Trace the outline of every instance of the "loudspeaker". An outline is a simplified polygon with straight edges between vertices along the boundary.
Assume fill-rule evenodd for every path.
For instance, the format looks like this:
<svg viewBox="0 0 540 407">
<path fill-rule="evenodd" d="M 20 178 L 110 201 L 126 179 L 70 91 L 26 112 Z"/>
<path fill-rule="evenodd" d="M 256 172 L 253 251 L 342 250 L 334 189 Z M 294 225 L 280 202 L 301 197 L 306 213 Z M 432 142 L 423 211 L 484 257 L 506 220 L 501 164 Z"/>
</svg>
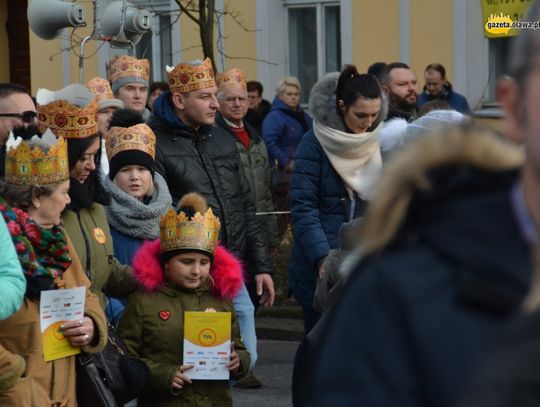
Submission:
<svg viewBox="0 0 540 407">
<path fill-rule="evenodd" d="M 56 38 L 64 27 L 77 27 L 86 25 L 85 13 L 83 8 L 79 5 L 75 3 L 67 3 L 61 0 L 32 0 L 28 6 L 27 13 L 29 24 L 33 32 L 42 39 L 50 40 Z"/>
<path fill-rule="evenodd" d="M 124 30 L 120 33 L 120 27 L 122 22 L 124 1 L 119 0 L 113 2 L 107 6 L 102 16 L 101 25 L 102 35 L 110 37 L 115 37 L 116 42 L 131 42 L 135 44 L 141 39 L 142 35 L 150 30 L 152 25 L 152 18 L 150 13 L 144 9 L 138 9 L 130 3 L 126 3 Z"/>
</svg>

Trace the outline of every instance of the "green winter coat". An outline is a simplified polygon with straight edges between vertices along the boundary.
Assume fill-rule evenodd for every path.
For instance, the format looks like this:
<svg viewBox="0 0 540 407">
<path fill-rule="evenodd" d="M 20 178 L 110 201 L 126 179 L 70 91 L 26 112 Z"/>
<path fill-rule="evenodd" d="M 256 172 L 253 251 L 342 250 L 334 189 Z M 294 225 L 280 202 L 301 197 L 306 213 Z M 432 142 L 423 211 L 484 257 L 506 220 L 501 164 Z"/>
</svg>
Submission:
<svg viewBox="0 0 540 407">
<path fill-rule="evenodd" d="M 235 137 L 234 133 L 224 120 L 222 115 L 218 113 L 216 117 L 216 125 L 222 128 L 234 138 L 241 160 L 243 168 L 251 190 L 251 197 L 255 205 L 257 212 L 274 212 L 274 207 L 272 201 L 272 197 L 269 186 L 270 179 L 269 160 L 267 150 L 264 142 L 254 127 L 244 121 L 245 126 L 250 138 L 250 144 L 248 149 L 246 150 L 241 142 Z M 265 238 L 266 242 L 270 248 L 274 248 L 280 243 L 277 224 L 277 220 L 275 215 L 257 215 L 257 219 L 265 233 Z"/>
<path fill-rule="evenodd" d="M 178 392 L 172 390 L 172 380 L 183 359 L 183 315 L 185 311 L 204 311 L 208 308 L 213 308 L 219 312 L 232 312 L 232 326 L 231 337 L 240 358 L 241 369 L 237 376 L 242 376 L 249 366 L 249 355 L 240 339 L 237 318 L 231 301 L 220 299 L 211 295 L 206 289 L 188 291 L 164 285 L 158 292 L 134 294 L 129 300 L 120 322 L 118 332 L 123 339 L 130 353 L 140 358 L 148 365 L 150 372 L 147 388 L 141 399 L 143 406 L 180 407 L 194 406 L 207 407 L 223 407 L 232 406 L 232 396 L 228 381 L 217 381 L 195 380 Z M 159 317 L 161 311 L 170 311 L 168 320 L 164 320 Z"/>
<path fill-rule="evenodd" d="M 106 296 L 117 298 L 126 298 L 139 287 L 132 276 L 130 266 L 120 264 L 114 255 L 113 244 L 108 224 L 103 207 L 97 203 L 93 203 L 87 208 L 81 209 L 77 212 L 66 209 L 62 215 L 63 225 L 74 246 L 82 266 L 91 282 L 91 291 L 98 296 L 104 309 L 106 304 Z"/>
<path fill-rule="evenodd" d="M 240 360 L 240 369 L 230 376 L 237 379 L 244 375 L 249 369 L 250 356 L 240 338 L 237 316 L 230 298 L 237 294 L 243 283 L 242 271 L 239 261 L 222 247 L 217 247 L 210 272 L 214 283 L 211 293 L 207 282 L 194 290 L 169 285 L 165 282 L 159 258 L 159 240 L 144 244 L 134 257 L 133 264 L 135 277 L 143 287 L 146 292 L 138 292 L 130 297 L 119 324 L 118 332 L 124 340 L 129 352 L 144 361 L 149 366 L 149 376 L 145 390 L 139 401 L 141 406 L 180 407 L 229 407 L 233 405 L 229 382 L 225 380 L 195 380 L 178 391 L 172 389 L 172 382 L 177 370 L 183 363 L 184 311 L 206 311 L 209 307 L 218 312 L 231 312 L 231 337 Z"/>
</svg>

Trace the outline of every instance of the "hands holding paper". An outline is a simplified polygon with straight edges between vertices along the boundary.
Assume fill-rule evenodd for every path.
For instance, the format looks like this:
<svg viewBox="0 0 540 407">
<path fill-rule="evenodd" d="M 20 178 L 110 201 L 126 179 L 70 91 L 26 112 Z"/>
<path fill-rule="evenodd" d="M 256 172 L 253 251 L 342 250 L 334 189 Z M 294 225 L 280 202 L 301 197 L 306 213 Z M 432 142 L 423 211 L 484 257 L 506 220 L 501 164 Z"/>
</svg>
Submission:
<svg viewBox="0 0 540 407">
<path fill-rule="evenodd" d="M 93 341 L 95 332 L 94 329 L 94 324 L 93 320 L 89 317 L 85 316 L 83 319 L 74 321 L 68 321 L 63 323 L 60 327 L 64 336 L 69 340 L 72 346 L 81 347 L 89 345 Z"/>
<path fill-rule="evenodd" d="M 184 373 L 185 371 L 193 368 L 195 366 L 191 365 L 181 365 L 176 372 L 172 384 L 173 389 L 177 390 L 181 390 L 185 384 L 186 383 L 187 383 L 191 384 L 192 382 L 190 378 L 186 375 Z"/>
</svg>

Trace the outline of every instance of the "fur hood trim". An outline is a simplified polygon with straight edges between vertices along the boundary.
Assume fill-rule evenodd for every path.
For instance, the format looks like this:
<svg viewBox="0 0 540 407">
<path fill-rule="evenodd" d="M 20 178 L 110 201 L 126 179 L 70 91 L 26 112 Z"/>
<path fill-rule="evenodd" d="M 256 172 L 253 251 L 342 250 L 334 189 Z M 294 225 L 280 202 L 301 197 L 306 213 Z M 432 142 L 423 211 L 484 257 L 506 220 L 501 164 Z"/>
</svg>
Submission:
<svg viewBox="0 0 540 407">
<path fill-rule="evenodd" d="M 341 118 L 337 112 L 335 92 L 340 73 L 338 72 L 332 72 L 323 76 L 311 89 L 309 101 L 309 110 L 313 118 L 323 125 L 341 131 L 345 132 L 346 129 Z M 382 99 L 381 106 L 381 112 L 379 116 L 372 126 L 373 130 L 386 118 L 388 111 L 388 104 L 386 96 L 381 90 Z"/>
<path fill-rule="evenodd" d="M 518 168 L 523 164 L 524 156 L 522 148 L 503 139 L 489 130 L 470 126 L 461 126 L 448 129 L 440 133 L 427 135 L 412 142 L 390 160 L 384 170 L 376 190 L 375 197 L 368 207 L 361 232 L 362 251 L 365 255 L 373 253 L 383 248 L 391 242 L 404 222 L 412 199 L 415 193 L 429 191 L 432 187 L 428 178 L 429 172 L 438 167 L 453 165 L 469 165 L 485 171 L 496 172 Z"/>
<path fill-rule="evenodd" d="M 239 260 L 222 246 L 218 245 L 215 252 L 210 272 L 214 282 L 212 293 L 220 298 L 231 299 L 239 292 L 243 284 L 243 268 Z M 146 292 L 154 292 L 159 290 L 165 283 L 164 274 L 159 259 L 159 253 L 160 243 L 158 238 L 157 240 L 145 242 L 135 255 L 133 259 L 133 272 L 135 278 Z"/>
</svg>

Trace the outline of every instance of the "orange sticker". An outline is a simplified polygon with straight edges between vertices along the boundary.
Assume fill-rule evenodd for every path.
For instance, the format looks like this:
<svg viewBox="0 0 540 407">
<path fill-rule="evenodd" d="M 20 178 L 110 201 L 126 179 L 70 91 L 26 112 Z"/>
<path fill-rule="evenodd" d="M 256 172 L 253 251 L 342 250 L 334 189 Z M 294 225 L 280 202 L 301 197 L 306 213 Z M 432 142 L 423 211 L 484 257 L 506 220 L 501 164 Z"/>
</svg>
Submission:
<svg viewBox="0 0 540 407">
<path fill-rule="evenodd" d="M 95 227 L 93 231 L 94 237 L 98 243 L 103 244 L 107 243 L 106 242 L 106 236 L 102 229 L 98 227 Z"/>
</svg>

